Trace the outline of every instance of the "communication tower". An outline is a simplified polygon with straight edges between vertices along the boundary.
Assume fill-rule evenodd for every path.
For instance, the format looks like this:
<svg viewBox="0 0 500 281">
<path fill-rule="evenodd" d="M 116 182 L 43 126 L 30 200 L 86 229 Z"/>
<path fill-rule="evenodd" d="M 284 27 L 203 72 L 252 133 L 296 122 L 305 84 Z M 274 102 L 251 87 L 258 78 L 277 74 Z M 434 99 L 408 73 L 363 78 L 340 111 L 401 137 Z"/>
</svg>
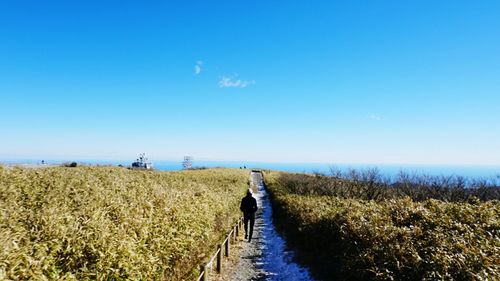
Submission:
<svg viewBox="0 0 500 281">
<path fill-rule="evenodd" d="M 187 170 L 192 168 L 192 157 L 190 156 L 185 156 L 183 161 L 182 164 L 184 170 Z"/>
</svg>

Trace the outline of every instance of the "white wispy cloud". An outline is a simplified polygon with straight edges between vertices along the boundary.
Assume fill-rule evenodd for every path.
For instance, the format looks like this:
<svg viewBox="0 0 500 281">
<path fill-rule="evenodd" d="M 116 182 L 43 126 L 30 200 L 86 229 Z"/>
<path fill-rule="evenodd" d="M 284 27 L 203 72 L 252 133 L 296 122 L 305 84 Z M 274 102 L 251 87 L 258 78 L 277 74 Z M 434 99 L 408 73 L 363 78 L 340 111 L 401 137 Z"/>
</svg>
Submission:
<svg viewBox="0 0 500 281">
<path fill-rule="evenodd" d="M 200 74 L 202 70 L 201 66 L 203 63 L 203 61 L 199 60 L 201 61 L 197 61 L 194 67 L 194 71 L 195 75 L 196 75 Z"/>
<path fill-rule="evenodd" d="M 256 83 L 255 80 L 245 80 L 237 79 L 237 75 L 233 75 L 235 76 L 221 76 L 218 84 L 220 88 L 232 88 L 230 87 L 239 88 L 245 88 Z"/>
<path fill-rule="evenodd" d="M 372 114 L 368 115 L 367 117 L 372 120 L 379 121 L 383 120 L 383 118 L 378 115 Z"/>
</svg>

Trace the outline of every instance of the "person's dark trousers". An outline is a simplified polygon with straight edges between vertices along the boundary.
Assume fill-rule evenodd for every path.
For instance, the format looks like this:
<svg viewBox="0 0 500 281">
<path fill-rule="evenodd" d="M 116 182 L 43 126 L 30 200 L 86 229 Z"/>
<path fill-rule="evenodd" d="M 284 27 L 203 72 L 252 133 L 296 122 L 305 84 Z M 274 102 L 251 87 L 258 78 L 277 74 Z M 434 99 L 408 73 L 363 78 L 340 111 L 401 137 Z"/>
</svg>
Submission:
<svg viewBox="0 0 500 281">
<path fill-rule="evenodd" d="M 253 233 L 253 231 L 255 220 L 255 214 L 253 213 L 249 214 L 245 213 L 244 216 L 245 237 L 246 239 L 248 236 L 248 240 L 251 241 Z M 250 222 L 250 225 L 247 224 Z M 249 229 L 248 227 L 249 225 Z"/>
</svg>

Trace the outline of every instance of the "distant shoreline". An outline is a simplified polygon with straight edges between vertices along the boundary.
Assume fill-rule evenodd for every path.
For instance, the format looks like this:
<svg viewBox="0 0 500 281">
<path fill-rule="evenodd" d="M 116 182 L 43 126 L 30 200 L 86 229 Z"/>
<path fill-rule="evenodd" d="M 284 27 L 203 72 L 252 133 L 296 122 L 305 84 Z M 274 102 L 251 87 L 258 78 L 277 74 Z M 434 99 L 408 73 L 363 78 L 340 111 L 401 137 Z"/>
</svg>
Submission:
<svg viewBox="0 0 500 281">
<path fill-rule="evenodd" d="M 488 165 L 424 165 L 394 164 L 337 164 L 315 163 L 277 163 L 233 161 L 199 161 L 193 160 L 193 167 L 202 167 L 211 168 L 218 167 L 233 168 L 264 169 L 297 173 L 315 173 L 330 174 L 330 168 L 335 168 L 344 171 L 351 169 L 361 170 L 372 169 L 377 169 L 382 176 L 394 177 L 401 171 L 411 174 L 438 176 L 462 176 L 468 178 L 475 178 L 488 179 L 500 177 L 500 166 Z M 8 167 L 13 167 L 17 166 L 31 168 L 55 167 L 71 161 L 53 160 L 46 160 L 45 164 L 41 164 L 41 161 L 25 160 L 20 160 L 19 162 L 9 161 L 0 161 L 0 165 Z M 158 171 L 175 171 L 182 170 L 182 161 L 153 161 L 153 168 Z M 132 163 L 127 161 L 75 160 L 80 165 L 108 165 L 129 167 Z"/>
<path fill-rule="evenodd" d="M 0 167 L 1 166 L 8 168 L 13 168 L 18 167 L 34 169 L 40 168 L 44 168 L 57 167 L 61 165 L 51 164 L 40 164 L 22 163 L 0 163 Z"/>
</svg>

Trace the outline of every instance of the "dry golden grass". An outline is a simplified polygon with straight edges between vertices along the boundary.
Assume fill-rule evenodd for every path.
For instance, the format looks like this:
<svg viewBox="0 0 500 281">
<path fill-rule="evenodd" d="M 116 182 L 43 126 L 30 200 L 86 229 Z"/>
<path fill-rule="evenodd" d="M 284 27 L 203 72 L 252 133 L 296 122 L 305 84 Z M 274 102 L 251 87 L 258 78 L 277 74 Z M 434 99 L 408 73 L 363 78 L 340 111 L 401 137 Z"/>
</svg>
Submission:
<svg viewBox="0 0 500 281">
<path fill-rule="evenodd" d="M 182 280 L 190 278 L 197 274 L 197 265 L 205 259 L 239 215 L 239 201 L 247 189 L 248 172 L 240 170 L 219 169 L 175 172 L 159 172 L 137 171 L 111 167 L 95 167 L 28 169 L 7 169 L 0 167 L 0 280 Z"/>
<path fill-rule="evenodd" d="M 276 173 L 268 173 L 266 179 L 269 188 L 272 194 L 275 217 L 287 235 L 288 241 L 298 249 L 301 258 L 312 267 L 317 274 L 326 280 L 334 279 L 343 280 L 500 280 L 500 202 L 496 200 L 481 202 L 446 202 L 432 199 L 419 202 L 415 202 L 409 198 L 384 200 L 380 201 L 344 198 L 333 196 L 295 194 L 280 182 Z"/>
</svg>

